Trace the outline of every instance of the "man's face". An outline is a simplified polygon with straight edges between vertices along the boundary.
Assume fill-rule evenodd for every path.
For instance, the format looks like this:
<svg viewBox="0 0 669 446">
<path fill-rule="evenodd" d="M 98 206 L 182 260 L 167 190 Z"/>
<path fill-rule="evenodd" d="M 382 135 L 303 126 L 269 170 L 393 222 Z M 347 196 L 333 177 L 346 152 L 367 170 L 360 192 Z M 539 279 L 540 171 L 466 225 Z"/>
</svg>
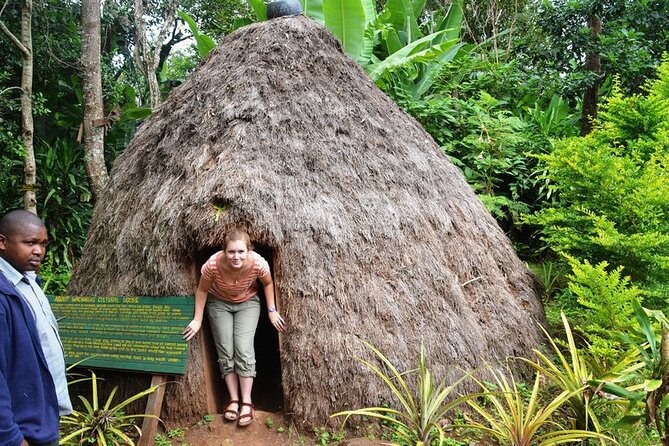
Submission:
<svg viewBox="0 0 669 446">
<path fill-rule="evenodd" d="M 14 267 L 18 271 L 22 273 L 28 271 L 37 271 L 46 253 L 46 246 L 48 239 L 47 231 L 44 226 L 32 224 L 28 224 L 14 230 L 14 232 L 8 235 L 0 234 L 0 256 Z"/>
</svg>

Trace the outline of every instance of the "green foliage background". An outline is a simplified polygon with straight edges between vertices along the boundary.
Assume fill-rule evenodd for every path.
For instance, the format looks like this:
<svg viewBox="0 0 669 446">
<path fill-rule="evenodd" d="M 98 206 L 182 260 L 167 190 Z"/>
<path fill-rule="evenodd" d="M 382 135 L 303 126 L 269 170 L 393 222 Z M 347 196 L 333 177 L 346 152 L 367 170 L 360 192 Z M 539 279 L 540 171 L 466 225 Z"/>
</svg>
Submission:
<svg viewBox="0 0 669 446">
<path fill-rule="evenodd" d="M 544 298 L 549 320 L 561 331 L 561 311 L 573 322 L 567 338 L 572 360 L 586 371 L 585 363 L 592 358 L 599 372 L 609 367 L 608 386 L 621 395 L 647 397 L 658 385 L 657 331 L 636 301 L 650 309 L 665 310 L 669 292 L 669 58 L 661 55 L 669 50 L 669 2 L 662 0 L 508 0 L 439 2 L 419 0 L 301 0 L 307 14 L 337 32 L 352 57 L 364 67 L 379 87 L 424 126 L 449 158 L 463 171 L 466 179 L 546 287 Z M 83 148 L 77 141 L 82 116 L 80 5 L 77 1 L 35 0 L 33 22 L 35 77 L 33 92 L 39 214 L 48 225 L 51 242 L 41 273 L 47 293 L 63 292 L 83 247 L 94 206 L 86 175 Z M 121 119 L 112 123 L 105 136 L 105 156 L 109 168 L 127 146 L 140 122 L 149 115 L 147 83 L 131 57 L 134 44 L 131 1 L 106 1 L 102 21 L 103 92 L 106 112 L 121 110 Z M 179 18 L 160 58 L 159 77 L 164 96 L 185 80 L 212 46 L 230 32 L 263 16 L 264 2 L 183 0 Z M 19 94 L 21 62 L 18 52 L 7 42 L 0 46 L 0 214 L 21 206 L 22 158 Z M 592 134 L 578 137 L 582 98 L 588 86 L 600 81 L 600 109 Z M 20 4 L 12 1 L 2 8 L 0 20 L 19 36 Z M 641 442 L 609 421 L 620 418 L 616 408 L 598 416 L 622 441 Z M 634 373 L 620 371 L 636 360 L 628 354 L 631 345 L 647 365 Z M 153 27 L 160 22 L 163 4 L 149 1 L 148 20 Z M 584 63 L 591 54 L 600 55 L 601 71 L 591 71 Z M 587 22 L 596 15 L 601 21 L 602 31 L 595 37 Z M 198 38 L 190 47 L 177 49 L 178 42 L 193 32 Z M 632 392 L 622 386 L 625 378 L 646 388 Z"/>
<path fill-rule="evenodd" d="M 622 266 L 622 272 L 644 288 L 648 294 L 656 299 L 665 299 L 669 279 L 669 221 L 666 217 L 669 210 L 669 88 L 669 61 L 665 60 L 658 70 L 659 79 L 645 84 L 645 93 L 625 96 L 616 83 L 612 94 L 603 105 L 595 131 L 586 137 L 572 137 L 557 142 L 552 152 L 539 156 L 553 198 L 552 202 L 536 213 L 526 218 L 526 222 L 538 225 L 543 239 L 552 251 L 566 253 L 574 257 L 598 262 L 607 261 L 615 267 Z"/>
</svg>

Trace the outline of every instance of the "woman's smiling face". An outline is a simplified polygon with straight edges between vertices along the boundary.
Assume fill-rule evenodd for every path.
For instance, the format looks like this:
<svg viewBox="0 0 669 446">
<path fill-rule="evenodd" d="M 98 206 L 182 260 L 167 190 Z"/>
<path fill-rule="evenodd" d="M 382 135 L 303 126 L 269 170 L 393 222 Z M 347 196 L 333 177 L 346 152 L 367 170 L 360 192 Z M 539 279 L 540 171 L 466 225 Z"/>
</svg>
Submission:
<svg viewBox="0 0 669 446">
<path fill-rule="evenodd" d="M 248 255 L 248 249 L 245 242 L 242 240 L 236 240 L 228 242 L 225 251 L 225 255 L 229 265 L 233 269 L 241 269 L 244 264 Z"/>
</svg>

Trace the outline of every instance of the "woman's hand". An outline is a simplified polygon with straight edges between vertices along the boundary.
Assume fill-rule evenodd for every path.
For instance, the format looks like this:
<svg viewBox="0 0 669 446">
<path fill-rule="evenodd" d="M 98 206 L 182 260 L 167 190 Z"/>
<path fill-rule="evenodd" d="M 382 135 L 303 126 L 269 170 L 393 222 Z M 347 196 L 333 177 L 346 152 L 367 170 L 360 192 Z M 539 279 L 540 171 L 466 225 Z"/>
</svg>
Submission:
<svg viewBox="0 0 669 446">
<path fill-rule="evenodd" d="M 182 333 L 184 334 L 183 338 L 187 341 L 189 341 L 197 334 L 201 327 L 201 321 L 199 321 L 195 319 L 193 319 L 184 329 Z"/>
<path fill-rule="evenodd" d="M 285 324 L 284 320 L 281 316 L 278 311 L 274 311 L 270 313 L 269 312 L 269 317 L 270 321 L 277 331 L 282 332 L 284 329 Z"/>
</svg>

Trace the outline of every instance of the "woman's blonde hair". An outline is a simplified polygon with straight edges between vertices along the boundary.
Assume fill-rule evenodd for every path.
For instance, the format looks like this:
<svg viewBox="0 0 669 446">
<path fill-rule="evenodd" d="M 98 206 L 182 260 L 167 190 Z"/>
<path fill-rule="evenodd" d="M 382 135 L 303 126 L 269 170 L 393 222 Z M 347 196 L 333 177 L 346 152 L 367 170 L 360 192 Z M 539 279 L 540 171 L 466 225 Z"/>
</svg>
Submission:
<svg viewBox="0 0 669 446">
<path fill-rule="evenodd" d="M 250 239 L 249 235 L 245 231 L 234 229 L 229 232 L 225 235 L 224 242 L 224 249 L 226 249 L 229 243 L 235 241 L 243 241 L 246 246 L 248 251 L 253 251 L 253 246 Z"/>
</svg>

